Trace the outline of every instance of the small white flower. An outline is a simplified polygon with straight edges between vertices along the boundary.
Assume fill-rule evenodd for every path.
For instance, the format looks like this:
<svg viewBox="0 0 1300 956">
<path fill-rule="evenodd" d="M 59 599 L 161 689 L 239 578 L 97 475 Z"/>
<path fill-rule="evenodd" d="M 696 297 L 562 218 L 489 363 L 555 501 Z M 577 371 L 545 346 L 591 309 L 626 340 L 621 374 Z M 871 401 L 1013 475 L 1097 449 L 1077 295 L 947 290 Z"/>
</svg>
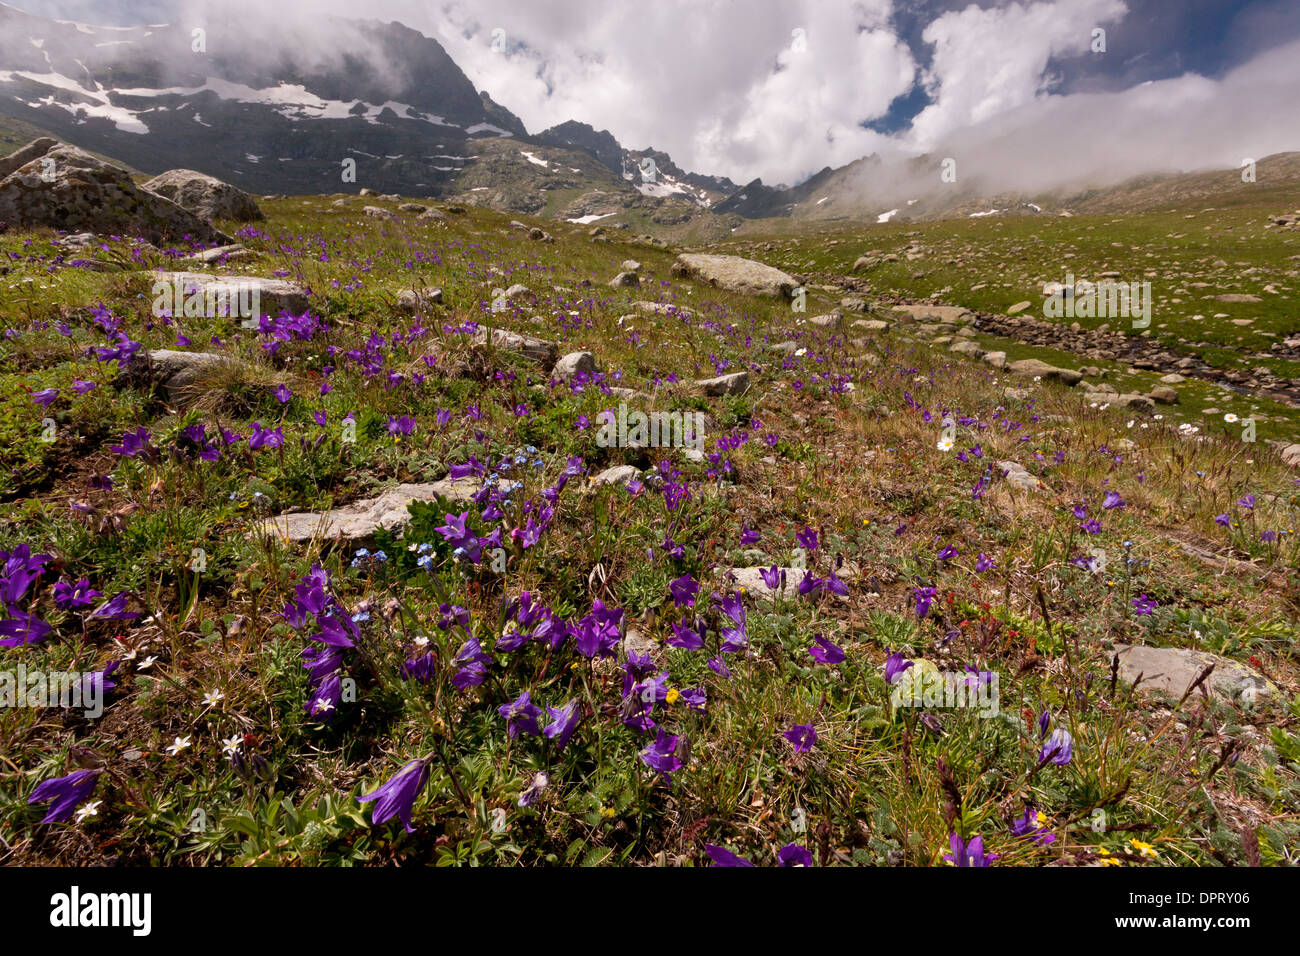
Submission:
<svg viewBox="0 0 1300 956">
<path fill-rule="evenodd" d="M 429 645 L 429 638 L 424 635 L 418 635 L 414 640 L 414 644 L 418 647 L 423 647 Z"/>
<path fill-rule="evenodd" d="M 205 693 L 203 698 L 205 706 L 210 707 L 215 706 L 225 699 L 225 694 L 220 689 L 216 689 L 210 692 Z"/>
<path fill-rule="evenodd" d="M 1239 420 L 1237 415 L 1233 413 L 1228 413 L 1224 415 L 1224 421 L 1228 423 L 1234 423 Z"/>
<path fill-rule="evenodd" d="M 233 756 L 239 752 L 242 742 L 241 737 L 237 735 L 222 740 L 222 751 L 228 756 Z"/>
<path fill-rule="evenodd" d="M 1134 427 L 1135 421 L 1133 420 L 1129 420 L 1126 427 L 1131 430 Z"/>
<path fill-rule="evenodd" d="M 150 656 L 137 665 L 137 670 L 145 670 L 151 667 L 157 660 L 156 656 Z"/>
<path fill-rule="evenodd" d="M 794 356 L 804 356 L 807 352 L 807 348 L 800 348 L 795 351 Z"/>
<path fill-rule="evenodd" d="M 936 446 L 938 450 L 946 452 L 951 450 L 954 446 L 954 442 L 950 439 L 945 438 L 937 442 Z"/>
<path fill-rule="evenodd" d="M 328 712 L 334 709 L 334 705 L 333 702 L 325 698 L 318 698 L 315 702 L 317 711 Z"/>
<path fill-rule="evenodd" d="M 174 756 L 178 755 L 184 750 L 193 745 L 189 736 L 181 737 L 174 738 L 174 743 L 165 749 Z"/>
<path fill-rule="evenodd" d="M 81 807 L 76 812 L 75 819 L 77 823 L 82 823 L 89 818 L 98 816 L 98 810 L 102 803 L 99 799 L 87 803 Z"/>
</svg>

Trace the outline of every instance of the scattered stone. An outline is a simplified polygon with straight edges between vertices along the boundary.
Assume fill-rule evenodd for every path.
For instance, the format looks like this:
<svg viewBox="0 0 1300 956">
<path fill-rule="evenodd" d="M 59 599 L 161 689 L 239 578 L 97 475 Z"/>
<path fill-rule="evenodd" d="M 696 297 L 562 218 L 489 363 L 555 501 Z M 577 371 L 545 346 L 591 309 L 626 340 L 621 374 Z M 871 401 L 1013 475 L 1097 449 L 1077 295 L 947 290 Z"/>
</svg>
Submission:
<svg viewBox="0 0 1300 956">
<path fill-rule="evenodd" d="M 999 461 L 997 465 L 1010 485 L 1018 491 L 1035 492 L 1042 490 L 1043 486 L 1040 481 L 1032 476 L 1019 462 L 1009 461 Z"/>
<path fill-rule="evenodd" d="M 704 380 L 698 380 L 694 383 L 708 396 L 738 395 L 746 392 L 750 384 L 748 371 L 741 371 Z"/>
<path fill-rule="evenodd" d="M 261 220 L 265 217 L 252 196 L 240 189 L 217 178 L 190 169 L 172 169 L 144 183 L 142 188 L 169 199 L 203 220 L 225 219 L 243 222 Z"/>
<path fill-rule="evenodd" d="M 168 402 L 175 403 L 186 397 L 188 391 L 201 384 L 207 373 L 231 362 L 230 358 L 224 355 L 202 352 L 187 352 L 163 349 L 147 351 L 138 357 L 132 368 L 148 368 L 152 374 L 152 378 L 163 390 Z M 139 362 L 140 357 L 146 361 Z"/>
<path fill-rule="evenodd" d="M 991 352 L 986 352 L 982 357 L 985 362 L 998 369 L 1004 369 L 1007 364 L 1007 354 L 1003 351 L 993 351 Z"/>
<path fill-rule="evenodd" d="M 1171 373 L 1161 377 L 1160 380 L 1163 383 L 1172 385 L 1182 383 L 1186 381 L 1185 377 L 1176 373 Z"/>
<path fill-rule="evenodd" d="M 425 312 L 433 305 L 441 305 L 443 301 L 443 293 L 441 287 L 425 290 L 405 290 L 400 293 L 397 300 L 397 307 L 402 311 L 410 314 Z"/>
<path fill-rule="evenodd" d="M 770 599 L 780 591 L 780 596 L 785 599 L 797 598 L 799 585 L 808 571 L 804 569 L 794 568 L 781 568 L 785 573 L 784 587 L 769 588 L 762 578 L 762 573 L 767 567 L 733 568 L 730 573 L 735 579 L 735 586 L 745 593 Z"/>
<path fill-rule="evenodd" d="M 381 207 L 373 206 L 365 206 L 362 211 L 368 217 L 384 220 L 390 220 L 395 218 L 393 213 Z"/>
<path fill-rule="evenodd" d="M 622 642 L 625 655 L 630 658 L 633 653 L 639 657 L 654 654 L 660 647 L 654 639 L 643 635 L 637 629 L 629 628 Z"/>
<path fill-rule="evenodd" d="M 1176 390 L 1167 385 L 1161 385 L 1148 392 L 1146 396 L 1154 401 L 1163 404 L 1175 404 L 1179 402 L 1179 396 Z"/>
<path fill-rule="evenodd" d="M 208 264 L 235 261 L 250 258 L 255 254 L 238 243 L 219 246 L 183 258 L 179 261 L 183 263 Z"/>
<path fill-rule="evenodd" d="M 832 331 L 840 331 L 843 321 L 843 316 L 836 313 L 829 314 L 811 317 L 807 320 L 808 324 L 820 328 Z"/>
<path fill-rule="evenodd" d="M 478 489 L 475 482 L 467 477 L 456 480 L 445 479 L 434 483 L 402 484 L 373 498 L 361 500 L 324 512 L 292 512 L 269 519 L 258 525 L 262 534 L 273 535 L 288 543 L 301 543 L 314 540 L 362 541 L 368 539 L 380 528 L 393 533 L 405 526 L 411 518 L 407 506 L 411 501 L 443 501 L 456 505 L 468 502 Z"/>
<path fill-rule="evenodd" d="M 890 327 L 887 321 L 875 319 L 869 320 L 863 319 L 859 319 L 852 322 L 852 327 L 874 332 L 886 331 Z"/>
<path fill-rule="evenodd" d="M 1082 373 L 1076 370 L 1058 368 L 1040 360 L 1031 358 L 1019 360 L 1009 363 L 1007 370 L 1013 375 L 1020 377 L 1039 377 L 1044 381 L 1056 381 L 1069 386 L 1077 384 L 1083 377 Z"/>
<path fill-rule="evenodd" d="M 591 485 L 609 485 L 614 484 L 626 487 L 631 482 L 639 478 L 641 472 L 635 466 L 627 465 L 619 465 L 608 468 L 591 478 Z"/>
<path fill-rule="evenodd" d="M 422 214 L 428 212 L 428 207 L 421 203 L 407 202 L 399 205 L 398 208 L 400 211 L 416 213 Z"/>
<path fill-rule="evenodd" d="M 1155 401 L 1148 396 L 1135 393 L 1122 393 L 1094 391 L 1085 393 L 1084 401 L 1088 403 L 1095 403 L 1127 408 L 1148 413 L 1155 413 Z"/>
<path fill-rule="evenodd" d="M 973 320 L 973 315 L 966 307 L 950 306 L 942 306 L 921 304 L 897 305 L 892 307 L 894 311 L 906 313 L 918 321 L 926 320 L 959 322 Z"/>
<path fill-rule="evenodd" d="M 1263 300 L 1253 294 L 1229 293 L 1212 297 L 1219 301 L 1231 303 L 1257 303 Z"/>
<path fill-rule="evenodd" d="M 746 294 L 790 299 L 799 284 L 794 278 L 775 268 L 757 261 L 726 255 L 680 254 L 671 269 L 673 276 L 695 279 L 726 291 Z"/>
<path fill-rule="evenodd" d="M 551 374 L 553 379 L 568 382 L 580 373 L 592 374 L 596 372 L 596 366 L 594 354 L 586 350 L 566 354 L 556 363 Z"/>
<path fill-rule="evenodd" d="M 179 284 L 185 296 L 201 290 L 205 302 L 229 302 L 233 315 L 241 300 L 251 296 L 255 302 L 254 315 L 246 317 L 275 316 L 284 311 L 298 316 L 307 310 L 308 302 L 304 288 L 293 281 L 252 276 L 218 275 L 188 272 L 148 273 L 151 282 L 165 281 L 174 288 Z"/>
<path fill-rule="evenodd" d="M 688 307 L 665 303 L 655 303 L 643 301 L 633 302 L 632 307 L 638 311 L 647 314 L 659 316 L 684 316 L 688 318 L 694 318 L 696 314 L 694 310 Z"/>
<path fill-rule="evenodd" d="M 491 330 L 492 346 L 497 349 L 520 354 L 549 368 L 555 363 L 558 353 L 558 347 L 556 343 L 543 340 L 500 329 Z M 473 341 L 479 347 L 487 346 L 489 329 L 481 328 L 474 334 Z"/>
<path fill-rule="evenodd" d="M 641 283 L 640 279 L 636 272 L 632 271 L 623 271 L 607 284 L 611 287 L 624 287 L 639 288 Z"/>
<path fill-rule="evenodd" d="M 1007 309 L 1007 315 L 1015 315 L 1030 308 L 1032 304 L 1031 302 L 1026 300 L 1016 303 Z"/>
<path fill-rule="evenodd" d="M 1203 651 L 1180 648 L 1161 648 L 1142 645 L 1115 644 L 1115 651 L 1119 657 L 1118 677 L 1131 685 L 1141 674 L 1142 680 L 1137 689 L 1138 693 L 1161 692 L 1175 699 L 1180 698 L 1210 663 L 1215 669 L 1201 687 L 1220 699 L 1227 701 L 1243 700 L 1248 703 L 1277 692 L 1277 687 L 1265 678 L 1235 661 Z"/>
</svg>

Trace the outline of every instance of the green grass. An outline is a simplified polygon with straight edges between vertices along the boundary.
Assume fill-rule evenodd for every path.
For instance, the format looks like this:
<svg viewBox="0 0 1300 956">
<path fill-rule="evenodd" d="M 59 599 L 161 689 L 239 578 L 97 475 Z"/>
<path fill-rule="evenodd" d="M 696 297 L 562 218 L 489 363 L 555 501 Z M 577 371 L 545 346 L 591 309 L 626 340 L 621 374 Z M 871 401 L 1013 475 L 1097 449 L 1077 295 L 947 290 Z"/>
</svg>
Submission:
<svg viewBox="0 0 1300 956">
<path fill-rule="evenodd" d="M 982 836 L 1003 866 L 1117 860 L 1126 866 L 1244 864 L 1243 826 L 1256 833 L 1262 863 L 1293 863 L 1300 834 L 1297 747 L 1298 482 L 1264 442 L 1252 448 L 1198 417 L 1217 392 L 1189 382 L 1164 420 L 1084 407 L 1074 391 L 1030 382 L 1031 403 L 1004 401 L 1005 377 L 919 344 L 905 323 L 872 338 L 875 366 L 841 338 L 816 334 L 785 304 L 724 293 L 670 277 L 675 251 L 562 223 L 540 223 L 557 241 L 532 243 L 501 214 L 473 208 L 441 225 L 362 217 L 362 198 L 278 199 L 241 239 L 256 255 L 225 272 L 290 276 L 308 285 L 325 330 L 267 352 L 262 339 L 215 318 L 181 322 L 193 349 L 220 349 L 237 363 L 176 404 L 83 353 L 106 342 L 89 309 L 102 303 L 145 348 L 172 347 L 178 330 L 150 316 L 147 274 L 51 268 L 49 236 L 0 235 L 7 337 L 0 346 L 1 548 L 25 543 L 52 560 L 21 604 L 56 628 L 41 644 L 0 650 L 0 664 L 80 672 L 123 660 L 102 719 L 51 708 L 0 710 L 0 859 L 7 863 L 702 865 L 713 843 L 769 865 L 786 842 L 807 845 L 820 865 L 938 865 L 952 833 Z M 1065 265 L 1137 270 L 1167 231 L 1190 235 L 1157 263 L 1166 270 L 1204 255 L 1180 219 L 972 222 L 742 238 L 717 246 L 825 278 L 846 273 L 859 253 L 921 241 L 929 257 L 872 272 L 873 293 L 931 294 L 974 308 L 1004 309 Z M 578 456 L 590 475 L 621 462 L 676 470 L 692 494 L 672 508 L 651 474 L 638 495 L 576 477 L 554 498 L 555 516 L 533 547 L 505 543 L 506 573 L 457 561 L 438 530 L 448 509 L 417 504 L 404 536 L 382 531 L 366 546 L 389 560 L 355 562 L 356 546 L 287 546 L 254 531 L 263 516 L 364 498 L 397 481 L 435 481 L 472 456 L 493 466 L 522 452 L 527 462 L 500 520 L 465 507 L 478 534 L 526 526 L 524 508 Z M 590 422 L 618 401 L 596 389 L 548 388 L 546 371 L 505 352 L 476 360 L 460 327 L 473 320 L 593 351 L 611 383 L 651 393 L 632 407 L 706 410 L 711 420 L 704 463 L 668 449 L 602 449 Z M 623 664 L 533 642 L 506 652 L 503 604 L 525 591 L 573 624 L 603 601 L 646 639 L 671 691 L 652 716 L 680 742 L 670 784 L 640 759 L 654 737 L 623 724 Z M 1136 641 L 1222 653 L 1273 679 L 1279 693 L 1256 703 L 1192 697 L 1177 706 L 1109 682 L 1110 643 Z M 280 613 L 316 562 L 346 611 L 368 616 L 343 661 L 350 687 L 333 721 L 310 719 L 301 651 L 310 644 Z M 714 673 L 720 620 L 709 594 L 728 591 L 727 568 L 802 560 L 823 577 L 843 558 L 847 597 L 744 597 L 752 655 L 725 654 L 731 678 Z M 957 672 L 968 666 L 1000 675 L 1000 713 L 894 707 L 880 667 L 894 650 Z M 84 766 L 100 768 L 98 816 L 47 826 L 26 800 L 38 782 Z M 552 708 L 576 699 L 584 719 L 563 751 L 547 738 L 509 736 L 498 710 L 525 691 Z M 430 758 L 411 834 L 356 801 L 413 759 Z M 281 450 L 228 446 L 214 463 L 183 453 L 182 428 L 250 430 L 253 421 L 284 430 Z M 128 596 L 138 620 L 93 620 L 52 600 L 58 577 Z M 444 624 L 454 603 L 491 659 L 489 680 L 464 689 L 451 680 L 467 632 Z M 1017 494 L 999 476 L 974 496 L 988 463 L 1017 460 L 1042 481 L 1042 491 Z M 394 304 L 403 289 L 439 286 L 445 302 L 416 329 Z M 1287 240 L 1275 238 L 1239 289 L 1286 282 Z M 753 383 L 743 398 L 703 399 L 689 383 L 745 367 Z M 1076 740 L 1069 765 L 1040 765 L 1039 713 Z M 709 622 L 707 655 L 665 643 L 698 613 Z M 161 455 L 127 460 L 108 449 L 143 426 Z M 1255 566 L 1251 573 L 1210 568 L 1177 547 L 1182 541 Z M 1057 839 L 1046 846 L 1010 833 L 1030 805 Z M 419 685 L 401 670 L 419 646 L 437 654 L 434 681 Z M 690 306 L 695 321 L 630 313 L 642 298 Z M 694 610 L 675 607 L 668 583 L 690 572 L 702 583 Z M 808 655 L 816 633 L 845 648 L 846 661 L 827 667 Z M 538 297 L 493 314 L 493 291 L 517 282 Z M 641 261 L 644 289 L 606 286 L 628 257 Z M 797 753 L 782 734 L 798 723 L 816 727 L 817 746 Z M 936 450 L 945 409 L 961 419 L 953 451 Z M 1104 575 L 1070 563 L 1095 546 L 1109 557 Z M 808 351 L 783 363 L 763 346 L 791 338 Z M 829 310 L 839 293 L 813 288 L 808 315 Z M 1102 528 L 1085 535 L 1071 509 L 1083 502 Z M 394 438 L 385 425 L 400 414 L 415 420 L 415 434 Z M 518 802 L 540 771 L 550 780 L 531 807 Z M 934 607 L 918 618 L 913 589 L 934 587 Z M 1182 413 L 1202 422 L 1196 440 L 1175 431 Z M 49 411 L 29 399 L 45 386 L 61 389 Z M 816 555 L 795 538 L 806 525 L 820 531 Z M 47 414 L 59 422 L 56 443 L 39 440 Z M 74 377 L 99 383 L 84 397 L 67 390 Z M 1126 507 L 1101 511 L 1106 490 L 1119 491 Z M 163 253 L 144 251 L 141 269 L 170 264 Z M 1156 599 L 1153 615 L 1134 613 L 1139 594 Z M 705 692 L 704 711 L 686 706 L 689 689 Z M 112 475 L 112 490 L 86 486 L 94 474 Z M 355 442 L 345 441 L 342 421 L 355 413 Z M 1259 318 L 1281 331 L 1282 311 Z"/>
</svg>

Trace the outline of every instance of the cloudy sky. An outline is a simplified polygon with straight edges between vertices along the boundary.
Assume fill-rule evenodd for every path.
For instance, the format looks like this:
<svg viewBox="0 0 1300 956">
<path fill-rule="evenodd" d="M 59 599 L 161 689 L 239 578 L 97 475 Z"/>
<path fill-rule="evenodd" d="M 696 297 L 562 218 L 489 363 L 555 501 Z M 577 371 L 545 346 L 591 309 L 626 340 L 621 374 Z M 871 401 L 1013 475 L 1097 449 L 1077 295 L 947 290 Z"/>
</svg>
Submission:
<svg viewBox="0 0 1300 956">
<path fill-rule="evenodd" d="M 924 153 L 967 156 L 988 167 L 1014 170 L 1019 186 L 1070 176 L 1235 166 L 1244 159 L 1300 148 L 1300 0 L 740 0 L 367 0 L 278 0 L 221 0 L 221 11 L 246 10 L 250 19 L 274 8 L 284 31 L 300 31 L 304 42 L 329 49 L 322 13 L 400 21 L 438 39 L 475 84 L 521 117 L 531 132 L 574 118 L 611 131 L 628 148 L 663 148 L 684 168 L 747 180 L 795 183 L 825 166 L 838 166 L 872 152 L 891 157 Z M 13 5 L 37 14 L 104 24 L 203 22 L 205 0 L 8 0 Z"/>
</svg>

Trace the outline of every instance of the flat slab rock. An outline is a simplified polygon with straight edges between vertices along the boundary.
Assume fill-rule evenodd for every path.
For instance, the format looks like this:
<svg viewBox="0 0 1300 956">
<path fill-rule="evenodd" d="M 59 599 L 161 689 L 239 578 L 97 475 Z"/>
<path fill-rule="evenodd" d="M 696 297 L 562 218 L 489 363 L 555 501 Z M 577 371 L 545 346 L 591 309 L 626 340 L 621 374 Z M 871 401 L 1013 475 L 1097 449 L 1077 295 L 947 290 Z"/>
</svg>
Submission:
<svg viewBox="0 0 1300 956">
<path fill-rule="evenodd" d="M 493 348 L 520 354 L 549 368 L 555 364 L 558 353 L 558 347 L 555 343 L 501 329 L 480 329 L 474 334 L 473 341 L 478 347 L 486 346 L 490 331 Z"/>
<path fill-rule="evenodd" d="M 165 391 L 169 401 L 175 401 L 184 395 L 185 391 L 201 381 L 207 372 L 231 361 L 230 357 L 221 354 L 202 352 L 186 352 L 173 350 L 160 349 L 147 352 L 147 360 L 154 379 Z"/>
<path fill-rule="evenodd" d="M 631 465 L 617 465 L 606 469 L 590 478 L 591 486 L 604 485 L 619 485 L 625 487 L 635 480 L 640 478 L 641 473 L 639 469 Z"/>
<path fill-rule="evenodd" d="M 760 262 L 735 256 L 684 253 L 679 255 L 671 269 L 672 275 L 699 280 L 719 289 L 738 293 L 790 299 L 799 284 L 794 278 L 778 269 Z"/>
<path fill-rule="evenodd" d="M 1278 687 L 1256 672 L 1237 662 L 1208 652 L 1179 648 L 1160 648 L 1141 645 L 1115 644 L 1115 651 L 1119 656 L 1118 678 L 1132 685 L 1140 673 L 1143 677 L 1137 693 L 1163 692 L 1176 699 L 1182 696 L 1204 669 L 1211 663 L 1216 667 L 1202 687 L 1223 700 L 1243 699 L 1247 703 L 1253 703 L 1254 699 L 1277 693 Z"/>
<path fill-rule="evenodd" d="M 739 395 L 748 390 L 750 382 L 748 371 L 740 371 L 708 379 L 695 381 L 695 385 L 707 396 Z"/>
<path fill-rule="evenodd" d="M 401 484 L 373 498 L 360 500 L 325 512 L 292 512 L 268 519 L 259 526 L 260 533 L 276 536 L 288 543 L 300 543 L 317 540 L 359 541 L 369 539 L 379 528 L 395 533 L 409 522 L 410 516 L 407 506 L 411 501 L 434 501 L 440 499 L 457 504 L 466 502 L 479 488 L 472 479 L 463 478 L 454 481 L 446 479 L 437 482 Z"/>
<path fill-rule="evenodd" d="M 234 261 L 252 257 L 253 253 L 240 244 L 236 243 L 227 245 L 218 246 L 183 258 L 179 261 L 186 263 L 209 264 L 224 261 Z"/>
<path fill-rule="evenodd" d="M 1006 368 L 1014 376 L 1021 377 L 1040 378 L 1045 381 L 1057 381 L 1070 387 L 1076 384 L 1084 377 L 1081 371 L 1059 368 L 1037 359 L 1024 359 L 1010 362 Z"/>
<path fill-rule="evenodd" d="M 227 296 L 231 302 L 238 304 L 241 289 L 256 295 L 255 317 L 262 316 L 277 316 L 283 311 L 293 315 L 300 315 L 308 309 L 306 290 L 295 282 L 281 279 L 252 276 L 222 275 L 188 272 L 160 272 L 150 274 L 152 282 L 164 281 L 174 286 L 179 283 L 184 295 L 200 291 L 204 295 Z"/>
<path fill-rule="evenodd" d="M 771 565 L 730 569 L 730 575 L 734 579 L 736 587 L 751 595 L 770 598 L 778 594 L 785 599 L 791 599 L 798 596 L 798 588 L 804 577 L 810 572 L 806 569 L 787 567 L 778 569 L 785 572 L 785 583 L 783 588 L 771 588 L 763 581 L 762 572 L 770 569 Z M 840 579 L 847 582 L 857 577 L 857 568 L 847 563 L 836 572 Z"/>
<path fill-rule="evenodd" d="M 1041 491 L 1043 487 L 1040 481 L 1027 471 L 1025 467 L 1017 462 L 1009 460 L 997 462 L 997 467 L 1003 474 L 1007 482 L 1018 491 L 1033 492 Z"/>
<path fill-rule="evenodd" d="M 964 318 L 974 318 L 973 313 L 966 307 L 918 304 L 910 304 L 906 305 L 893 305 L 892 309 L 897 312 L 906 313 L 916 320 L 930 318 L 940 321 L 960 321 Z"/>
<path fill-rule="evenodd" d="M 696 314 L 695 310 L 687 306 L 668 303 L 657 303 L 645 301 L 637 301 L 632 303 L 632 307 L 639 312 L 650 315 L 663 316 L 678 316 L 693 318 Z"/>
</svg>

